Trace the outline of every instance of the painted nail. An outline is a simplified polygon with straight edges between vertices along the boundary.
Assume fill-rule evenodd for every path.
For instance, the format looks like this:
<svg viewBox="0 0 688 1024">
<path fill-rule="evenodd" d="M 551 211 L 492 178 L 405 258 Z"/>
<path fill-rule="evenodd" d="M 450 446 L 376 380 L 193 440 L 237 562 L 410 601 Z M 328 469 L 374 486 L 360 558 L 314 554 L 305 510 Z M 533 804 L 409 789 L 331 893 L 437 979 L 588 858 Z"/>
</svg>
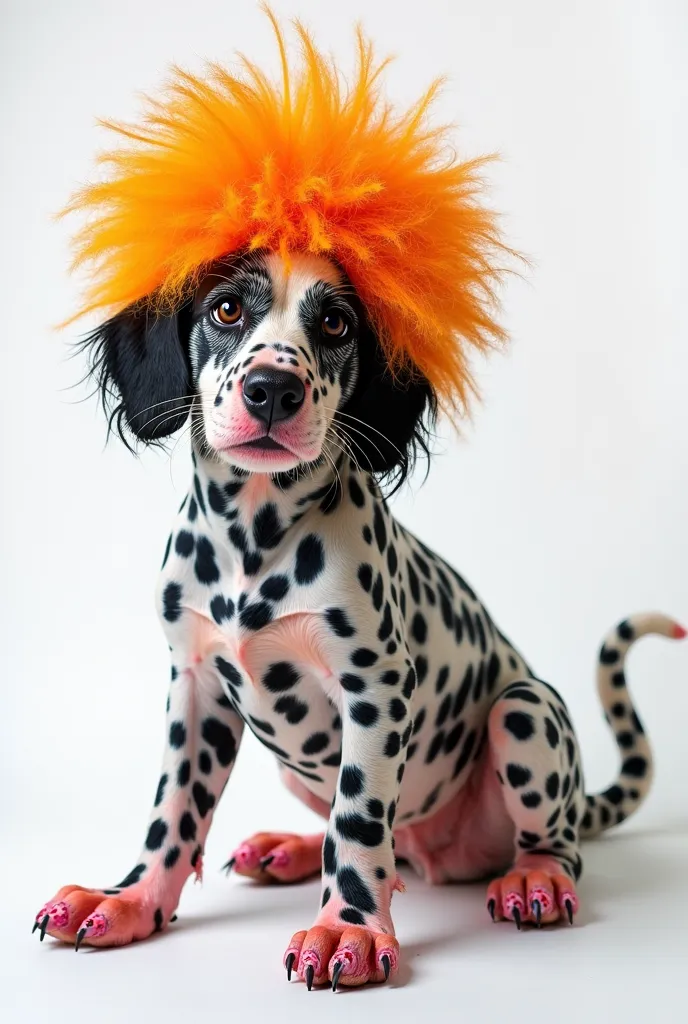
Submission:
<svg viewBox="0 0 688 1024">
<path fill-rule="evenodd" d="M 293 965 L 297 955 L 292 952 L 288 954 L 285 964 L 287 975 L 287 980 L 290 981 L 292 973 Z"/>
</svg>

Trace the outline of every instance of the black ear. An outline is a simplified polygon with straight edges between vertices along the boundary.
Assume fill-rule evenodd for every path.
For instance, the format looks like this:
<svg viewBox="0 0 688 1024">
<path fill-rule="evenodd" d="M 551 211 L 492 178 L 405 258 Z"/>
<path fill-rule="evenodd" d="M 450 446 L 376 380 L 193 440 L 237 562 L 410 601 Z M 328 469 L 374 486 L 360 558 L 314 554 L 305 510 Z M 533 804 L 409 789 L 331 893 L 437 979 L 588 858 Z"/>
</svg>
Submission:
<svg viewBox="0 0 688 1024">
<path fill-rule="evenodd" d="M 139 439 L 146 443 L 155 442 L 173 433 L 183 425 L 189 413 L 191 402 L 191 377 L 188 353 L 190 311 L 188 307 L 173 315 L 155 315 L 144 305 L 126 309 L 103 324 L 84 339 L 81 346 L 89 351 L 91 374 L 96 380 L 104 408 L 109 416 L 109 430 L 114 425 L 126 444 L 125 425 Z"/>
<path fill-rule="evenodd" d="M 359 364 L 356 388 L 336 419 L 347 434 L 357 461 L 361 468 L 393 480 L 393 491 L 400 487 L 413 467 L 419 452 L 428 454 L 427 442 L 429 429 L 436 417 L 436 399 L 431 385 L 421 373 L 413 368 L 403 368 L 393 375 L 390 371 L 383 350 L 371 329 L 366 325 L 359 339 Z"/>
</svg>

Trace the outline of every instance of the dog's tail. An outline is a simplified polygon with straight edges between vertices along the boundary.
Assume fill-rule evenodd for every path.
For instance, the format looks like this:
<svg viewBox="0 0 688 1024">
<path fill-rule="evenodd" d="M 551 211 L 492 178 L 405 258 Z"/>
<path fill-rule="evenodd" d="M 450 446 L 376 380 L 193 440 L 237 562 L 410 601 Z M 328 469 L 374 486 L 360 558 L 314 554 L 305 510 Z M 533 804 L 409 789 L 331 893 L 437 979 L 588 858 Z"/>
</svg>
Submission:
<svg viewBox="0 0 688 1024">
<path fill-rule="evenodd" d="M 632 644 L 645 635 L 656 634 L 675 639 L 682 639 L 688 635 L 685 628 L 667 616 L 657 613 L 637 614 L 622 622 L 607 635 L 599 653 L 597 676 L 598 691 L 606 718 L 615 735 L 622 761 L 620 772 L 614 783 L 601 792 L 586 797 L 587 805 L 579 831 L 582 838 L 589 838 L 622 821 L 637 810 L 649 792 L 653 774 L 653 758 L 650 746 L 628 690 L 624 671 L 627 653 Z"/>
</svg>

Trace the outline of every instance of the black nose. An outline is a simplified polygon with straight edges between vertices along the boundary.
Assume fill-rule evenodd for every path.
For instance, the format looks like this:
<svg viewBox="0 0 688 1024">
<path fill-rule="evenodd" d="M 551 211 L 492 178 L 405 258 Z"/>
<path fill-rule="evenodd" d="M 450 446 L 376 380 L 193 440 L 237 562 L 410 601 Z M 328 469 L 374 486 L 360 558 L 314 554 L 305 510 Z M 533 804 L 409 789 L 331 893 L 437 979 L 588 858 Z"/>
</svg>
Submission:
<svg viewBox="0 0 688 1024">
<path fill-rule="evenodd" d="M 250 414 L 269 426 L 273 423 L 286 420 L 296 414 L 303 404 L 305 396 L 305 388 L 300 378 L 294 373 L 269 367 L 251 369 L 243 382 L 243 397 L 245 405 Z"/>
</svg>

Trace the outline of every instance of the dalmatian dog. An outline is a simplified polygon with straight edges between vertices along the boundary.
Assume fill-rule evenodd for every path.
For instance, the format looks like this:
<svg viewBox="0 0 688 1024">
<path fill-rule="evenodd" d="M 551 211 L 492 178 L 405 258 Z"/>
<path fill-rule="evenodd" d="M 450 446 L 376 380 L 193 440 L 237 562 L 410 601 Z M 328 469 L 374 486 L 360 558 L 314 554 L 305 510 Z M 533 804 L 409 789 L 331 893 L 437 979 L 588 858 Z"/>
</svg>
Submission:
<svg viewBox="0 0 688 1024">
<path fill-rule="evenodd" d="M 119 427 L 150 443 L 189 425 L 194 476 L 167 542 L 157 594 L 158 611 L 172 653 L 164 758 L 141 854 L 120 883 L 105 889 L 64 886 L 38 911 L 33 929 L 78 947 L 123 945 L 169 927 L 188 876 L 201 877 L 205 839 L 247 727 L 277 760 L 284 785 L 325 820 L 324 832 L 306 836 L 266 831 L 250 837 L 233 852 L 226 867 L 254 879 L 290 883 L 322 873 L 321 900 L 313 922 L 295 931 L 283 954 L 286 973 L 314 986 L 353 986 L 388 980 L 398 969 L 399 949 L 391 914 L 392 895 L 404 889 L 396 864 L 405 860 L 430 884 L 487 878 L 486 907 L 493 920 L 540 926 L 575 921 L 582 842 L 633 814 L 648 793 L 653 768 L 650 748 L 627 688 L 624 665 L 629 646 L 646 634 L 683 638 L 685 629 L 661 614 L 638 614 L 610 632 L 599 652 L 598 683 L 601 702 L 622 756 L 619 776 L 604 792 L 586 796 L 579 748 L 566 705 L 553 686 L 539 678 L 494 622 L 469 583 L 393 518 L 381 488 L 406 476 L 436 409 L 432 388 L 413 368 L 391 374 L 358 297 L 338 266 L 319 256 L 296 255 L 288 268 L 278 254 L 258 254 L 225 260 L 207 270 L 188 304 L 173 317 L 128 310 L 105 323 L 87 339 L 97 377 Z"/>
</svg>

